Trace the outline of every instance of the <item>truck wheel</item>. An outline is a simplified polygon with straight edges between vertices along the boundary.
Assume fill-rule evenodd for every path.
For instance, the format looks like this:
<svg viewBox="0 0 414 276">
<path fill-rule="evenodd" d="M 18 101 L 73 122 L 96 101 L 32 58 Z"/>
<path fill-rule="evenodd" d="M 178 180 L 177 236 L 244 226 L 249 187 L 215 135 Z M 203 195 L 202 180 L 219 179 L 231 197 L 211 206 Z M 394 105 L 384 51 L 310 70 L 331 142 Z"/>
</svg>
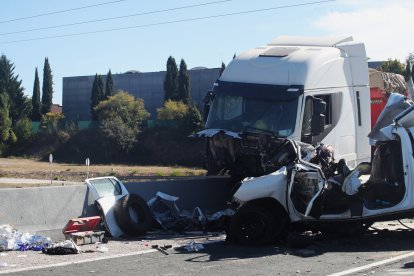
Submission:
<svg viewBox="0 0 414 276">
<path fill-rule="evenodd" d="M 138 235 L 145 234 L 150 227 L 152 222 L 151 212 L 146 202 L 139 196 L 135 194 L 129 194 L 119 200 L 115 206 L 115 217 L 118 225 L 124 233 L 130 236 L 134 236 Z"/>
<path fill-rule="evenodd" d="M 278 212 L 272 212 L 265 208 L 260 206 L 250 205 L 242 206 L 231 219 L 229 232 L 231 239 L 240 244 L 245 245 L 261 245 L 273 243 L 281 236 L 286 225 L 286 218 Z"/>
</svg>

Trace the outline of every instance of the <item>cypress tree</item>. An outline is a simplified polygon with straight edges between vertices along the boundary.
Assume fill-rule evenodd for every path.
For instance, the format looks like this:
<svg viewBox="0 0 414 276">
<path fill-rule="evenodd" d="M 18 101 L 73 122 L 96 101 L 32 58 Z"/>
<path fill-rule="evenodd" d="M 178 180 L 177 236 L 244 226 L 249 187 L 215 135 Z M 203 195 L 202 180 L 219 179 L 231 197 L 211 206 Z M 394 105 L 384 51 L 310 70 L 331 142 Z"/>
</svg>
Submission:
<svg viewBox="0 0 414 276">
<path fill-rule="evenodd" d="M 91 96 L 91 106 L 90 104 L 92 115 L 92 120 L 98 120 L 97 114 L 96 113 L 94 109 L 105 97 L 103 89 L 103 81 L 100 75 L 96 74 L 94 79 Z"/>
<path fill-rule="evenodd" d="M 414 63 L 411 69 L 411 76 L 413 81 L 414 81 Z"/>
<path fill-rule="evenodd" d="M 411 71 L 410 60 L 411 59 L 407 58 L 406 63 L 405 69 L 405 73 L 404 75 L 405 81 L 408 81 L 411 75 Z"/>
<path fill-rule="evenodd" d="M 220 76 L 221 76 L 226 67 L 224 63 L 225 62 L 222 62 L 220 70 Z"/>
<path fill-rule="evenodd" d="M 181 59 L 178 77 L 178 95 L 177 100 L 181 101 L 186 104 L 188 104 L 191 102 L 190 87 L 190 81 L 186 63 L 183 59 Z"/>
<path fill-rule="evenodd" d="M 53 94 L 53 86 L 52 73 L 48 59 L 49 58 L 45 58 L 43 73 L 43 78 L 42 95 L 41 112 L 43 115 L 51 111 L 52 102 Z"/>
<path fill-rule="evenodd" d="M 34 121 L 40 121 L 41 117 L 41 111 L 40 92 L 40 84 L 39 80 L 37 67 L 36 66 L 35 73 L 35 77 L 33 90 L 32 101 L 32 112 L 31 119 Z"/>
<path fill-rule="evenodd" d="M 22 86 L 22 81 L 18 79 L 18 75 L 14 75 L 14 64 L 3 54 L 0 58 L 0 93 L 6 93 L 8 96 L 9 111 L 13 124 L 17 122 L 20 119 L 26 116 L 30 116 L 31 107 L 30 100 L 24 94 L 24 89 Z"/>
<path fill-rule="evenodd" d="M 4 89 L 3 91 L 0 95 L 0 145 L 1 145 L 8 141 L 10 136 L 10 132 L 12 131 L 11 127 L 12 125 L 12 121 L 10 117 L 9 110 L 10 112 L 10 105 L 9 98 L 8 94 L 4 92 Z"/>
<path fill-rule="evenodd" d="M 112 75 L 111 72 L 111 71 L 110 68 L 106 78 L 105 93 L 105 98 L 109 98 L 109 97 L 114 95 L 114 91 L 113 85 L 114 87 Z"/>
<path fill-rule="evenodd" d="M 164 83 L 164 102 L 168 100 L 177 100 L 177 95 L 178 85 L 177 80 L 178 70 L 177 65 L 175 59 L 171 56 L 167 59 L 166 72 Z"/>
</svg>

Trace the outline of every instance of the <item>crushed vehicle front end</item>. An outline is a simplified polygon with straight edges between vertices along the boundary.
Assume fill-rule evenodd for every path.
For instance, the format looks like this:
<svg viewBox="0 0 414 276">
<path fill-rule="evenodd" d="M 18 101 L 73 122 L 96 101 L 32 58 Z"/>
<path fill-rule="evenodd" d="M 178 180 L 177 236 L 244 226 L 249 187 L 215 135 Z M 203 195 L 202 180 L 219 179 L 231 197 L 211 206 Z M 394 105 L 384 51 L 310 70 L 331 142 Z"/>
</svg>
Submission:
<svg viewBox="0 0 414 276">
<path fill-rule="evenodd" d="M 300 144 L 287 139 L 283 149 L 279 149 L 279 153 L 286 152 L 280 156 L 290 156 L 289 163 L 286 159 L 284 165 L 274 172 L 257 177 L 252 177 L 243 179 L 234 194 L 231 203 L 231 207 L 235 209 L 235 214 L 232 218 L 227 233 L 229 239 L 241 244 L 247 244 L 256 245 L 272 243 L 280 239 L 290 226 L 291 222 L 318 219 L 321 213 L 323 196 L 326 189 L 326 180 L 319 166 L 309 163 L 300 157 L 307 157 L 309 152 L 301 148 Z M 308 145 L 303 145 L 306 150 Z"/>
</svg>

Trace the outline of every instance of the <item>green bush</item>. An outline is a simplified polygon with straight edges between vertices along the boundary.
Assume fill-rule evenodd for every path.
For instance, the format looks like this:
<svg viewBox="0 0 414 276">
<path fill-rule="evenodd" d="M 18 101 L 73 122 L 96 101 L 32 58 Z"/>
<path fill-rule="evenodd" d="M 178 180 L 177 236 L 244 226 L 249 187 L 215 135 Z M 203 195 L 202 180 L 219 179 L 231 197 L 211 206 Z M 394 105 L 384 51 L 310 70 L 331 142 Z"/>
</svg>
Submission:
<svg viewBox="0 0 414 276">
<path fill-rule="evenodd" d="M 29 140 L 32 134 L 32 124 L 31 120 L 26 117 L 25 117 L 17 121 L 15 128 L 15 133 L 17 137 L 17 139 L 19 143 L 23 143 Z"/>
<path fill-rule="evenodd" d="M 187 131 L 188 130 L 190 132 L 196 131 L 201 129 L 203 127 L 203 123 L 202 119 L 201 114 L 195 105 L 190 105 L 187 113 L 183 119 L 184 119 L 184 125 Z"/>
<path fill-rule="evenodd" d="M 186 115 L 188 112 L 188 106 L 182 102 L 178 101 L 167 100 L 162 108 L 158 108 L 157 111 L 159 120 L 176 120 L 183 119 Z"/>
<path fill-rule="evenodd" d="M 142 121 L 147 119 L 151 116 L 145 109 L 143 100 L 139 99 L 135 100 L 133 96 L 123 91 L 121 91 L 98 104 L 94 109 L 98 117 L 100 124 L 100 129 L 104 136 L 114 143 L 118 149 L 126 153 L 130 152 L 133 149 L 137 142 L 137 136 L 140 130 Z"/>
</svg>

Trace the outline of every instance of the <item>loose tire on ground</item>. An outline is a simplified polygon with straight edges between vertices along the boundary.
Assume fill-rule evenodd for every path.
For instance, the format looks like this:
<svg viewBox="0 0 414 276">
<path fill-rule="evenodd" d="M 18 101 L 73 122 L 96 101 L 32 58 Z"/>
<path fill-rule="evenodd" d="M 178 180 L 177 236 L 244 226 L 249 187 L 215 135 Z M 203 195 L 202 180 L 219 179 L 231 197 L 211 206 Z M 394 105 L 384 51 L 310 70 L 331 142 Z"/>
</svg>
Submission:
<svg viewBox="0 0 414 276">
<path fill-rule="evenodd" d="M 152 217 L 151 212 L 146 202 L 139 196 L 135 194 L 129 194 L 119 200 L 115 206 L 115 217 L 118 225 L 124 233 L 130 236 L 133 236 L 145 234 L 150 227 L 152 222 Z"/>
<path fill-rule="evenodd" d="M 231 240 L 243 245 L 262 245 L 274 243 L 282 234 L 285 228 L 287 221 L 285 216 L 276 210 L 271 211 L 264 207 L 253 205 L 246 205 L 241 207 L 231 219 L 229 233 Z"/>
</svg>

